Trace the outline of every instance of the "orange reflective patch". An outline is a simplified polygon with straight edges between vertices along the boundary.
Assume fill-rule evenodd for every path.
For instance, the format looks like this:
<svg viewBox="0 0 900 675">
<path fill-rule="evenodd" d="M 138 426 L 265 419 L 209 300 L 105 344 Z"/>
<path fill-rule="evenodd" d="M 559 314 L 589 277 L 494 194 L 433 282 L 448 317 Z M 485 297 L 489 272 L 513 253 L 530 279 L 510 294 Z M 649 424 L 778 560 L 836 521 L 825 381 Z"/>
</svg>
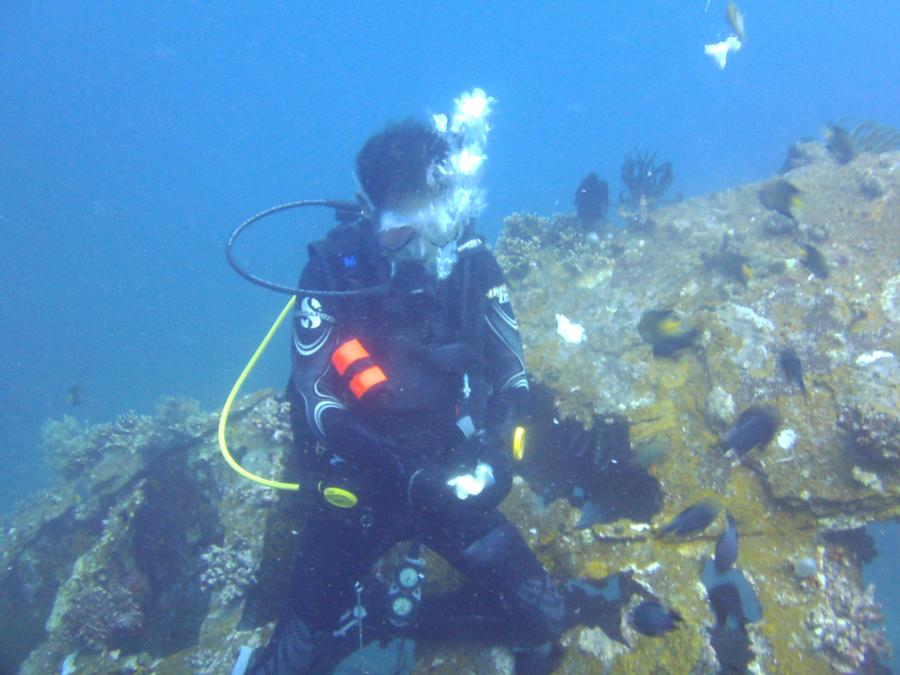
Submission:
<svg viewBox="0 0 900 675">
<path fill-rule="evenodd" d="M 355 362 L 361 359 L 368 358 L 369 354 L 357 339 L 352 339 L 345 342 L 333 351 L 331 358 L 331 362 L 340 375 L 343 376 L 347 369 Z"/>
<path fill-rule="evenodd" d="M 371 366 L 356 374 L 350 381 L 349 386 L 354 396 L 359 399 L 374 386 L 383 382 L 387 381 L 387 377 L 381 369 L 377 366 Z"/>
</svg>

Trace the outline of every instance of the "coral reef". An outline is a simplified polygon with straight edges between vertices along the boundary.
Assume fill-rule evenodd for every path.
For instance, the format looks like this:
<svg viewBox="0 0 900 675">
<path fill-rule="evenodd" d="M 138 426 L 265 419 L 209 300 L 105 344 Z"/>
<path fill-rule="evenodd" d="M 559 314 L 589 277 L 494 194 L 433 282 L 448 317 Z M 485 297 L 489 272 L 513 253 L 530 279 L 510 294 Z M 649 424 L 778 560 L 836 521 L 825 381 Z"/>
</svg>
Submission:
<svg viewBox="0 0 900 675">
<path fill-rule="evenodd" d="M 809 632 L 804 613 L 833 601 L 793 575 L 793 561 L 813 558 L 823 535 L 900 515 L 900 484 L 892 457 L 900 437 L 892 421 L 900 408 L 898 262 L 900 216 L 900 154 L 862 154 L 846 166 L 836 164 L 821 144 L 805 144 L 805 163 L 790 170 L 790 180 L 804 192 L 804 211 L 794 224 L 776 227 L 756 198 L 757 185 L 742 186 L 702 199 L 655 208 L 652 234 L 626 229 L 592 245 L 560 232 L 566 222 L 513 214 L 496 249 L 502 264 L 511 268 L 510 289 L 522 328 L 527 363 L 536 380 L 552 387 L 559 424 L 617 412 L 628 416 L 634 445 L 665 438 L 668 455 L 651 469 L 666 498 L 653 524 L 666 522 L 687 505 L 709 497 L 734 512 L 744 543 L 738 562 L 763 606 L 763 620 L 746 626 L 759 672 L 828 672 L 832 666 Z M 686 560 L 701 558 L 709 543 L 662 547 L 632 522 L 599 523 L 576 536 L 577 512 L 534 525 L 540 534 L 559 527 L 557 535 L 538 534 L 539 550 L 554 570 L 606 574 L 617 569 L 632 569 L 665 604 L 679 609 L 689 627 L 708 623 L 709 608 L 688 590 L 696 587 L 696 572 Z M 656 358 L 632 331 L 645 311 L 669 307 L 703 326 L 696 345 L 672 359 Z M 742 462 L 714 452 L 721 434 L 737 420 L 738 412 L 758 404 L 775 409 L 782 423 L 770 445 L 749 451 Z M 830 277 L 821 280 L 804 267 L 794 238 L 814 242 L 829 264 Z M 802 363 L 808 398 L 781 372 L 777 354 L 789 343 Z M 586 340 L 578 345 L 563 345 L 553 332 L 552 315 L 559 312 L 585 327 Z M 617 659 L 616 669 L 650 672 L 650 654 L 642 645 Z M 709 636 L 697 635 L 690 651 L 680 653 L 681 670 L 707 660 Z M 740 265 L 710 257 L 698 259 L 696 251 L 722 251 L 723 240 Z M 687 628 L 660 639 L 672 650 Z M 571 655 L 563 672 L 579 672 Z M 660 654 L 660 664 L 672 664 L 671 658 Z"/>
<path fill-rule="evenodd" d="M 206 416 L 200 413 L 199 403 L 191 399 L 168 397 L 158 404 L 155 418 L 130 411 L 118 416 L 114 423 L 99 424 L 92 427 L 83 427 L 73 416 L 65 415 L 61 420 L 47 420 L 42 429 L 42 444 L 48 464 L 59 472 L 62 477 L 72 479 L 95 465 L 106 456 L 122 450 L 142 454 L 150 454 L 189 444 L 191 438 L 206 428 Z"/>
<path fill-rule="evenodd" d="M 845 673 L 868 672 L 867 667 L 882 659 L 889 660 L 892 652 L 891 647 L 879 625 L 883 620 L 880 605 L 874 601 L 874 585 L 862 588 L 855 559 L 838 546 L 826 550 L 820 582 L 827 596 L 827 602 L 816 605 L 807 618 L 807 624 L 815 639 L 817 649 L 825 653 L 831 666 L 836 672 Z"/>
<path fill-rule="evenodd" d="M 871 462 L 896 468 L 900 467 L 900 421 L 896 415 L 883 410 L 862 410 L 858 408 L 844 407 L 838 414 L 837 425 L 847 433 L 848 442 L 852 450 Z"/>
<path fill-rule="evenodd" d="M 583 231 L 574 216 L 510 215 L 497 248 L 520 324 L 537 407 L 524 462 L 503 508 L 556 580 L 583 576 L 628 587 L 621 608 L 600 628 L 574 628 L 562 638 L 567 648 L 559 673 L 718 672 L 732 656 L 752 672 L 831 673 L 875 669 L 888 652 L 878 625 L 877 592 L 861 583 L 860 562 L 872 553 L 860 531 L 867 523 L 900 517 L 897 411 L 900 407 L 900 268 L 896 254 L 900 229 L 900 153 L 863 153 L 844 165 L 835 162 L 822 144 L 804 144 L 804 163 L 789 168 L 789 179 L 804 193 L 804 213 L 788 228 L 758 202 L 759 183 L 676 204 L 654 204 L 652 232 L 621 228 L 602 238 Z M 227 672 L 239 644 L 264 644 L 281 609 L 303 510 L 315 493 L 280 494 L 241 479 L 222 460 L 216 444 L 217 414 L 204 413 L 191 401 L 173 399 L 162 402 L 154 415 L 125 414 L 111 424 L 88 427 L 68 418 L 46 425 L 43 444 L 62 479 L 0 521 L 0 672 L 58 673 L 63 663 L 79 672 Z M 708 566 L 725 517 L 721 514 L 704 531 L 673 539 L 657 535 L 686 506 L 707 501 L 732 514 L 741 539 L 735 570 L 760 606 L 737 631 L 712 603 L 701 571 Z M 235 401 L 228 438 L 235 457 L 255 473 L 306 481 L 294 466 L 287 404 L 270 390 Z M 416 645 L 414 673 L 509 672 L 509 650 L 429 642 Z M 738 456 L 720 450 L 721 438 L 747 408 L 763 406 L 777 412 L 779 426 L 772 441 Z M 697 328 L 696 340 L 664 358 L 637 331 L 644 312 L 668 308 Z M 625 619 L 636 605 L 652 597 L 684 618 L 678 628 L 656 638 L 638 634 Z M 804 266 L 796 241 L 812 242 L 828 262 L 829 277 L 819 278 Z M 781 372 L 778 354 L 789 345 L 802 365 L 807 396 Z M 429 552 L 426 592 L 456 583 L 447 566 Z M 557 313 L 586 328 L 583 342 L 565 343 L 557 334 Z"/>
</svg>

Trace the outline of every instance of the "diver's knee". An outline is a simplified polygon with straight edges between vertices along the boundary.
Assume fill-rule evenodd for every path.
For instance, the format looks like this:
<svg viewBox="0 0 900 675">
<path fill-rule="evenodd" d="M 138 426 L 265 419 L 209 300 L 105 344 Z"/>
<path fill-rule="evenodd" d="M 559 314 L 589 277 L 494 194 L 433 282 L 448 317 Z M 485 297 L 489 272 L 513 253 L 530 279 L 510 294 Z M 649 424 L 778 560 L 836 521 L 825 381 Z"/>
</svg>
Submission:
<svg viewBox="0 0 900 675">
<path fill-rule="evenodd" d="M 565 605 L 562 595 L 546 573 L 543 578 L 533 578 L 525 580 L 517 589 L 516 594 L 519 605 L 519 614 L 525 619 L 522 632 L 528 642 L 533 644 L 549 642 L 553 642 L 560 638 L 565 628 Z"/>
<path fill-rule="evenodd" d="M 462 558 L 470 569 L 490 568 L 495 566 L 498 562 L 506 560 L 515 553 L 516 545 L 521 538 L 516 528 L 504 519 L 496 524 L 482 536 L 470 544 L 461 552 Z"/>
</svg>

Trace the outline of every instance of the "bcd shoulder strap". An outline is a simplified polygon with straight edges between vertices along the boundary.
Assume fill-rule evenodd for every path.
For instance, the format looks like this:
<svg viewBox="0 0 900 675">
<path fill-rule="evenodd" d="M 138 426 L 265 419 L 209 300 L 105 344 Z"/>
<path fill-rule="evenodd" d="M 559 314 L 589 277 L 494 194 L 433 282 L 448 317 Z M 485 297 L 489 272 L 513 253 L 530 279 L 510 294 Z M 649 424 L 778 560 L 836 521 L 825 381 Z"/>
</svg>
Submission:
<svg viewBox="0 0 900 675">
<path fill-rule="evenodd" d="M 378 256 L 373 254 L 377 249 L 376 243 L 369 229 L 367 221 L 359 220 L 353 223 L 341 224 L 333 228 L 325 239 L 310 243 L 308 249 L 310 258 L 317 257 L 323 261 L 330 290 L 352 290 L 377 285 L 384 282 L 379 266 Z"/>
</svg>

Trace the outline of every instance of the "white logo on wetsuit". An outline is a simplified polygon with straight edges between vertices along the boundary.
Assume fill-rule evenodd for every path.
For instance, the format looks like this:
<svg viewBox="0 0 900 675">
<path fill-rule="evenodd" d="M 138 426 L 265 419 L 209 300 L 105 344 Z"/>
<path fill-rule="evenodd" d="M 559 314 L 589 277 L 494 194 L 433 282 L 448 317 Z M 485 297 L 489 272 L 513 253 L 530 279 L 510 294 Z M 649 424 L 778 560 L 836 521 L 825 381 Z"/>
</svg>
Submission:
<svg viewBox="0 0 900 675">
<path fill-rule="evenodd" d="M 487 298 L 492 299 L 496 299 L 501 304 L 505 304 L 509 303 L 509 293 L 506 284 L 501 285 L 490 289 L 487 293 Z"/>
<path fill-rule="evenodd" d="M 302 327 L 306 329 L 316 329 L 321 325 L 323 318 L 321 311 L 322 306 L 319 300 L 313 297 L 306 297 L 301 301 L 300 312 L 300 322 Z"/>
</svg>

